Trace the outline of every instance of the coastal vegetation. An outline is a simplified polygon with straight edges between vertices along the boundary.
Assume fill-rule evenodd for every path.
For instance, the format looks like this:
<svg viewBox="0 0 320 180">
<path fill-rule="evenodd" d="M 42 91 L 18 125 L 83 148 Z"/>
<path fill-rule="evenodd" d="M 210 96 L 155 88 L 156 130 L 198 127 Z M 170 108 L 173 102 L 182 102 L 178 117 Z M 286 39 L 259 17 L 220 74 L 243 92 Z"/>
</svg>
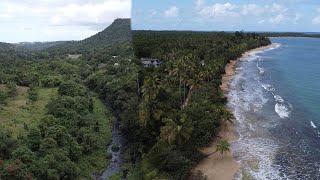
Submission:
<svg viewBox="0 0 320 180">
<path fill-rule="evenodd" d="M 98 175 L 111 157 L 105 150 L 108 145 L 116 152 L 123 145 L 111 144 L 111 132 L 113 120 L 117 118 L 120 128 L 127 140 L 123 157 L 125 161 L 121 171 L 109 179 L 127 178 L 132 180 L 149 179 L 185 179 L 190 175 L 190 171 L 198 161 L 205 157 L 198 149 L 207 145 L 218 132 L 223 124 L 232 120 L 233 116 L 225 107 L 226 99 L 219 87 L 226 63 L 231 59 L 236 59 L 246 50 L 270 44 L 269 39 L 254 33 L 170 32 L 135 31 L 131 40 L 130 20 L 116 20 L 114 24 L 98 35 L 80 42 L 60 42 L 45 48 L 39 47 L 30 49 L 10 44 L 0 44 L 0 116 L 0 179 L 92 179 L 94 175 Z M 150 58 L 159 59 L 162 63 L 158 68 L 152 67 L 144 68 L 139 58 Z M 221 141 L 216 152 L 226 153 L 230 147 L 227 142 Z M 101 43 L 106 45 L 99 47 Z"/>
<path fill-rule="evenodd" d="M 226 99 L 219 87 L 221 83 L 221 76 L 224 72 L 225 65 L 232 59 L 240 57 L 245 51 L 270 44 L 269 38 L 253 33 L 245 33 L 241 32 L 227 33 L 158 31 L 133 31 L 133 38 L 134 53 L 139 65 L 139 58 L 149 58 L 161 60 L 161 67 L 140 68 L 138 76 L 140 91 L 137 89 L 139 97 L 138 114 L 138 123 L 134 131 L 124 128 L 124 132 L 131 131 L 131 133 L 127 147 L 130 151 L 131 157 L 137 164 L 135 172 L 130 177 L 138 177 L 142 179 L 186 179 L 190 174 L 191 169 L 205 156 L 198 150 L 207 145 L 218 132 L 223 124 L 232 120 L 233 116 L 225 107 Z M 217 150 L 225 154 L 229 149 L 229 144 L 224 140 L 218 143 Z"/>
<path fill-rule="evenodd" d="M 320 38 L 320 34 L 318 33 L 306 33 L 300 32 L 302 33 L 298 32 L 262 32 L 260 33 L 259 34 L 259 35 L 269 37 L 303 37 L 316 38 Z"/>
</svg>

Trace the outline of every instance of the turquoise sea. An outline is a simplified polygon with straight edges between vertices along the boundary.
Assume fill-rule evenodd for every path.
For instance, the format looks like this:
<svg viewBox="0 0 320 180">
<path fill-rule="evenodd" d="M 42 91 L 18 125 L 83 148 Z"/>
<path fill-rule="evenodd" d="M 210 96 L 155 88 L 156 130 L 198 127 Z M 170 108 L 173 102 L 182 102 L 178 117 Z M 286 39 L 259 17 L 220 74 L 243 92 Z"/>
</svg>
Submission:
<svg viewBox="0 0 320 180">
<path fill-rule="evenodd" d="M 241 163 L 241 171 L 237 178 L 270 179 L 320 179 L 320 39 L 314 38 L 270 38 L 275 45 L 275 47 L 263 51 L 251 53 L 249 57 L 243 57 L 237 67 L 235 78 L 230 83 L 230 90 L 228 94 L 229 101 L 228 105 L 233 111 L 237 120 L 237 131 L 239 135 L 239 139 L 232 146 L 236 160 Z"/>
</svg>

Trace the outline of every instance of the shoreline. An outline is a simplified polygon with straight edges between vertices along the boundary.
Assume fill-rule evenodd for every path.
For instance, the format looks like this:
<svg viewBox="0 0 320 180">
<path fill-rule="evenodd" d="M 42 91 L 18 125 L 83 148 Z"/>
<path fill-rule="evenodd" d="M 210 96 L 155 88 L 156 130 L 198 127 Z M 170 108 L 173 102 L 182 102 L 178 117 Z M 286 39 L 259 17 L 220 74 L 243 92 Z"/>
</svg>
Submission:
<svg viewBox="0 0 320 180">
<path fill-rule="evenodd" d="M 207 180 L 232 180 L 240 169 L 240 164 L 235 159 L 233 155 L 232 148 L 229 153 L 223 155 L 219 153 L 212 154 L 211 156 L 207 157 L 200 161 L 194 169 L 193 172 L 201 171 L 207 178 Z M 275 46 L 276 45 L 272 43 L 266 46 L 262 46 L 245 52 L 240 57 L 235 60 L 231 60 L 225 67 L 225 74 L 222 75 L 220 89 L 224 92 L 225 96 L 229 90 L 229 83 L 233 78 L 235 74 L 235 68 L 241 59 L 249 56 L 253 52 L 265 50 Z M 237 134 L 235 125 L 228 122 L 226 125 L 222 125 L 221 129 L 216 137 L 214 137 L 212 141 L 208 146 L 203 148 L 201 151 L 204 154 L 208 154 L 215 151 L 218 140 L 226 140 L 230 143 L 235 142 L 238 138 L 238 134 Z"/>
</svg>

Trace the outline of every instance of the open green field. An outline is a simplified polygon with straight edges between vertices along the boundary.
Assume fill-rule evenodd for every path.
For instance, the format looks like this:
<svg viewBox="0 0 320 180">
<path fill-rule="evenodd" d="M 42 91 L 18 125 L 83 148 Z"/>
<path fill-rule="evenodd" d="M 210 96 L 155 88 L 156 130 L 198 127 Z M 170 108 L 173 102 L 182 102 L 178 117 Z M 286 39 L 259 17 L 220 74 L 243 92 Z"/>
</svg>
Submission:
<svg viewBox="0 0 320 180">
<path fill-rule="evenodd" d="M 39 88 L 39 97 L 36 102 L 32 104 L 27 102 L 27 95 L 28 87 L 17 86 L 17 95 L 13 98 L 9 98 L 8 105 L 0 109 L 0 124 L 6 128 L 12 131 L 15 138 L 18 134 L 25 135 L 25 134 L 29 128 L 35 126 L 44 116 L 46 111 L 45 108 L 50 98 L 57 94 L 57 88 Z M 4 86 L 0 86 L 0 88 L 2 87 Z"/>
</svg>

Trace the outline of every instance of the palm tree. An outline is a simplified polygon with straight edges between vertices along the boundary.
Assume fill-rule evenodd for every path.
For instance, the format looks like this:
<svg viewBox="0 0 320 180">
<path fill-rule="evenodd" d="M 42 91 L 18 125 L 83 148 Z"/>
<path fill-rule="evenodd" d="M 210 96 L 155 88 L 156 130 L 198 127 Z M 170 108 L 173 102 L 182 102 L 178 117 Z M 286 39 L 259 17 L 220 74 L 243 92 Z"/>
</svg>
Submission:
<svg viewBox="0 0 320 180">
<path fill-rule="evenodd" d="M 149 77 L 144 80 L 144 84 L 142 87 L 142 97 L 143 97 L 139 107 L 139 115 L 140 123 L 144 126 L 145 126 L 149 123 L 150 123 L 151 118 L 155 119 L 156 120 L 160 120 L 160 118 L 163 113 L 163 112 L 159 106 L 159 102 L 157 98 L 161 90 L 162 86 L 160 79 L 158 76 L 151 76 L 153 77 Z"/>
<path fill-rule="evenodd" d="M 170 144 L 170 145 L 175 144 L 181 145 L 189 139 L 193 130 L 193 128 L 191 122 L 185 117 L 187 116 L 181 115 L 183 116 L 172 118 L 166 118 L 162 120 L 165 122 L 165 126 L 162 126 L 161 128 L 161 132 L 160 136 Z"/>
<path fill-rule="evenodd" d="M 154 100 L 155 100 L 161 88 L 161 82 L 159 77 L 157 76 L 153 76 L 151 77 L 147 77 L 144 81 L 142 89 L 142 95 L 143 99 L 147 101 Z"/>
<path fill-rule="evenodd" d="M 206 157 L 211 156 L 211 155 L 217 153 L 215 152 L 220 152 L 222 154 L 227 154 L 225 153 L 230 152 L 230 145 L 228 141 L 226 140 L 221 140 L 223 141 L 219 141 L 216 146 L 216 151 L 213 152 L 207 155 Z"/>
<path fill-rule="evenodd" d="M 221 111 L 221 120 L 225 123 L 229 122 L 229 123 L 233 124 L 234 123 L 233 120 L 235 118 L 233 114 L 228 110 L 226 108 L 222 107 L 220 113 Z"/>
<path fill-rule="evenodd" d="M 190 100 L 192 95 L 196 90 L 196 89 L 200 88 L 203 81 L 203 79 L 199 73 L 195 74 L 192 79 L 191 77 L 187 82 L 188 87 L 189 85 L 189 91 L 186 99 L 182 107 L 183 108 L 187 106 L 189 101 Z"/>
<path fill-rule="evenodd" d="M 223 140 L 219 142 L 216 147 L 216 152 L 218 152 L 218 151 L 222 154 L 226 153 L 230 151 L 230 145 L 227 140 Z"/>
</svg>

